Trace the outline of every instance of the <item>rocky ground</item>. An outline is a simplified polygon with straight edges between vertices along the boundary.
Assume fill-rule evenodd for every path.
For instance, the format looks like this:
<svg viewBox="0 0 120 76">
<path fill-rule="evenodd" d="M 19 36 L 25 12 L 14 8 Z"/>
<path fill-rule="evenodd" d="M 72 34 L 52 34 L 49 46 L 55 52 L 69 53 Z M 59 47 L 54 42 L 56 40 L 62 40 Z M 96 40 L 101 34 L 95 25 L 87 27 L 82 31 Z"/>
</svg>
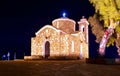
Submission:
<svg viewBox="0 0 120 76">
<path fill-rule="evenodd" d="M 0 76 L 120 76 L 120 66 L 119 64 L 115 65 L 98 64 L 90 64 L 83 62 L 85 61 L 79 60 L 50 60 L 30 61 L 19 60 L 17 61 L 0 61 Z"/>
</svg>

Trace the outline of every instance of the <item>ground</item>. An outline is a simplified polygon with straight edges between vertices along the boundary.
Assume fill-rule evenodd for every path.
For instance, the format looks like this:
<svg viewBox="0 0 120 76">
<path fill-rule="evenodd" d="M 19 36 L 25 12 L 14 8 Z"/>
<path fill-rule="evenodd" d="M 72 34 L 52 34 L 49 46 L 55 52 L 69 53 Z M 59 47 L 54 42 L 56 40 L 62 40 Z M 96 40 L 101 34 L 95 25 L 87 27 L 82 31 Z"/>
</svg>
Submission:
<svg viewBox="0 0 120 76">
<path fill-rule="evenodd" d="M 118 65 L 113 65 L 97 64 L 90 64 L 83 62 L 85 61 L 79 60 L 58 60 L 60 61 L 56 60 L 44 60 L 30 61 L 19 60 L 15 61 L 0 61 L 0 76 L 120 76 L 120 71 L 119 73 L 120 67 L 119 63 Z"/>
</svg>

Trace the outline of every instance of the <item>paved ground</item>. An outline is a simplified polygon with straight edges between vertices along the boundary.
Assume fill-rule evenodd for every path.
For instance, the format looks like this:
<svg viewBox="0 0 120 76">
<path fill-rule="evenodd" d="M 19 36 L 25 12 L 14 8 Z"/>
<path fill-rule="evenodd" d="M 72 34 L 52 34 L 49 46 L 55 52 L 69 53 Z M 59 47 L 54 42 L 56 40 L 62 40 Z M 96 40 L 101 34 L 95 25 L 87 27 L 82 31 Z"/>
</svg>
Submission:
<svg viewBox="0 0 120 76">
<path fill-rule="evenodd" d="M 82 61 L 78 60 L 64 60 L 64 61 L 62 60 L 58 61 L 52 60 L 46 61 L 48 60 L 44 61 L 46 60 L 42 60 L 40 61 L 0 61 L 0 76 L 120 76 L 120 65 L 111 65 L 95 64 L 88 64 Z"/>
</svg>

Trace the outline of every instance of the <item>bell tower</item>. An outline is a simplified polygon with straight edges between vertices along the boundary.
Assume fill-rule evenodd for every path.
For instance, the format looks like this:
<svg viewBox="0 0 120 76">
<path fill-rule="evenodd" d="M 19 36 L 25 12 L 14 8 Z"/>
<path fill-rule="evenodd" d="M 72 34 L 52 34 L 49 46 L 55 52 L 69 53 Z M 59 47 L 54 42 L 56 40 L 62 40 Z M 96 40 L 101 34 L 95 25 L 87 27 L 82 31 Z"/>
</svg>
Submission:
<svg viewBox="0 0 120 76">
<path fill-rule="evenodd" d="M 87 44 L 89 39 L 88 36 L 88 26 L 89 24 L 86 18 L 85 19 L 83 15 L 82 19 L 80 19 L 79 23 L 78 21 L 79 26 L 79 30 L 82 34 L 83 33 L 85 40 L 85 41 Z"/>
<path fill-rule="evenodd" d="M 89 36 L 88 31 L 88 26 L 89 24 L 86 18 L 85 19 L 83 15 L 82 19 L 79 19 L 81 20 L 77 23 L 79 24 L 80 38 L 81 42 L 80 43 L 80 59 L 87 58 L 89 58 L 89 43 L 88 39 L 89 41 L 88 34 Z M 81 40 L 81 38 L 82 38 L 82 39 Z"/>
</svg>

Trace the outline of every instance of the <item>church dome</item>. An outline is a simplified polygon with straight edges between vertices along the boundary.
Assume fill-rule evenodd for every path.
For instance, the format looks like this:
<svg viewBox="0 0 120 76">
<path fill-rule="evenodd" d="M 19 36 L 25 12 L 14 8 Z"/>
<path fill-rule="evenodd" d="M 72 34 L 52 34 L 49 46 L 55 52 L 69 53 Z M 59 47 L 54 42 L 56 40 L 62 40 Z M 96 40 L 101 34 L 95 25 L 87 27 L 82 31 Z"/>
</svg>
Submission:
<svg viewBox="0 0 120 76">
<path fill-rule="evenodd" d="M 59 29 L 67 33 L 73 33 L 75 30 L 75 26 L 76 22 L 74 20 L 67 18 L 59 18 L 57 19 L 56 19 L 52 21 L 52 25 L 58 29 Z"/>
</svg>

